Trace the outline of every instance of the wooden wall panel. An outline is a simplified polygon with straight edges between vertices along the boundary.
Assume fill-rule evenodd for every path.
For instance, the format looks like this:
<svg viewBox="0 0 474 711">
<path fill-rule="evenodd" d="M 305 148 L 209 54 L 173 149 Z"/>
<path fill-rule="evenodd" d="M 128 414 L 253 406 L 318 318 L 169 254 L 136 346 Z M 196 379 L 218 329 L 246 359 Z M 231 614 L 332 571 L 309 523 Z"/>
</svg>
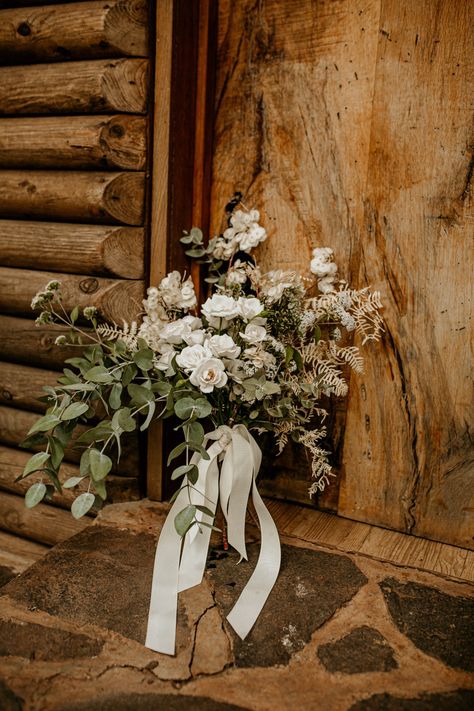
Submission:
<svg viewBox="0 0 474 711">
<path fill-rule="evenodd" d="M 472 4 L 436 0 L 413 3 L 390 0 L 313 0 L 269 0 L 262 2 L 220 0 L 219 39 L 212 207 L 213 233 L 222 228 L 223 206 L 235 190 L 242 190 L 247 205 L 261 209 L 270 237 L 260 250 L 262 267 L 295 268 L 307 274 L 312 247 L 329 245 L 335 249 L 342 275 L 361 287 L 369 284 L 382 291 L 387 327 L 384 342 L 367 348 L 365 377 L 352 379 L 343 446 L 338 511 L 345 516 L 465 546 L 473 545 L 467 531 L 472 513 L 472 462 L 468 439 L 469 280 L 467 242 L 472 226 L 469 84 L 472 80 Z"/>
</svg>

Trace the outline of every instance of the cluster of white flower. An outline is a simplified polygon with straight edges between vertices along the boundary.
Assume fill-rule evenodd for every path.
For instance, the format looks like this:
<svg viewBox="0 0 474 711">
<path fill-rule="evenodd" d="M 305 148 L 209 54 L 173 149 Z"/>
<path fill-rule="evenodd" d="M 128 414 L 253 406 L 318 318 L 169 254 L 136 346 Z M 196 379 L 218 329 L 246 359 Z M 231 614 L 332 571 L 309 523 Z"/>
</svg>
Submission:
<svg viewBox="0 0 474 711">
<path fill-rule="evenodd" d="M 332 261 L 333 255 L 333 249 L 326 247 L 313 249 L 313 256 L 310 267 L 312 273 L 318 277 L 318 288 L 323 293 L 329 293 L 335 291 L 334 283 L 336 279 L 337 269 L 336 263 Z"/>
<path fill-rule="evenodd" d="M 260 216 L 257 210 L 244 211 L 242 210 L 236 210 L 230 218 L 230 226 L 224 231 L 223 235 L 213 240 L 211 244 L 213 257 L 217 259 L 230 260 L 237 251 L 249 252 L 256 247 L 267 238 L 266 230 L 258 223 Z"/>
<path fill-rule="evenodd" d="M 169 314 L 175 311 L 187 311 L 197 305 L 197 301 L 193 283 L 191 277 L 183 281 L 178 271 L 172 271 L 160 283 L 159 287 L 150 287 L 147 291 L 147 298 L 143 302 L 145 313 L 138 334 L 154 351 L 160 351 L 163 339 L 162 334 L 163 329 L 169 327 L 172 331 L 174 322 L 168 322 Z"/>
<path fill-rule="evenodd" d="M 293 271 L 286 271 L 279 269 L 268 272 L 260 277 L 260 291 L 267 304 L 270 305 L 279 301 L 287 289 L 291 289 L 300 291 L 302 296 L 304 292 L 304 287 L 301 277 Z"/>
</svg>

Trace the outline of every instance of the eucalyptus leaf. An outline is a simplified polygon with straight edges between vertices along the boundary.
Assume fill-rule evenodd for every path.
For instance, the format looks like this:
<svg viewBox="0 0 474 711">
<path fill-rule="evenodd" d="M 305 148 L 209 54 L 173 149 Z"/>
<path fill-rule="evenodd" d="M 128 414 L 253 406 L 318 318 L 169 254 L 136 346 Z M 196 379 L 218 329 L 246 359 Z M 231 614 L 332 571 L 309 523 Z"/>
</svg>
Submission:
<svg viewBox="0 0 474 711">
<path fill-rule="evenodd" d="M 182 465 L 178 467 L 172 472 L 171 477 L 172 480 L 178 479 L 180 477 L 185 475 L 189 475 L 194 469 L 197 471 L 199 470 L 195 464 L 188 464 L 186 465 Z"/>
<path fill-rule="evenodd" d="M 169 467 L 169 464 L 181 454 L 185 451 L 186 447 L 186 442 L 182 442 L 173 449 L 170 453 L 168 457 L 167 464 Z"/>
<path fill-rule="evenodd" d="M 72 310 L 70 314 L 70 320 L 73 325 L 77 319 L 79 315 L 79 310 L 78 306 L 75 306 Z"/>
<path fill-rule="evenodd" d="M 61 421 L 57 415 L 47 414 L 39 419 L 30 429 L 28 435 L 34 434 L 38 432 L 45 432 L 54 429 Z"/>
<path fill-rule="evenodd" d="M 155 401 L 150 401 L 148 407 L 148 413 L 145 420 L 140 427 L 140 431 L 145 431 L 149 426 L 152 420 L 155 413 L 156 407 L 156 405 Z"/>
<path fill-rule="evenodd" d="M 102 383 L 107 384 L 113 382 L 113 378 L 105 366 L 101 365 L 97 365 L 86 371 L 84 375 L 85 379 L 94 383 Z"/>
<path fill-rule="evenodd" d="M 90 449 L 89 460 L 91 474 L 94 481 L 99 481 L 107 476 L 112 467 L 112 460 L 105 454 L 94 448 Z"/>
<path fill-rule="evenodd" d="M 89 404 L 82 402 L 76 402 L 69 405 L 61 414 L 61 419 L 66 420 L 70 420 L 75 419 L 79 417 L 85 413 L 89 408 Z"/>
<path fill-rule="evenodd" d="M 116 410 L 121 407 L 121 398 L 123 387 L 121 383 L 115 383 L 112 387 L 110 392 L 109 399 L 109 404 L 112 409 Z"/>
<path fill-rule="evenodd" d="M 119 430 L 129 432 L 136 430 L 137 423 L 131 415 L 131 409 L 127 407 L 116 411 L 112 419 L 112 430 Z"/>
<path fill-rule="evenodd" d="M 63 488 L 68 489 L 72 488 L 78 485 L 85 477 L 83 476 L 74 476 L 76 477 L 71 477 L 66 480 L 63 484 Z"/>
<path fill-rule="evenodd" d="M 29 487 L 25 495 L 25 506 L 28 508 L 32 508 L 38 504 L 44 497 L 47 492 L 47 488 L 42 482 L 38 482 Z"/>
<path fill-rule="evenodd" d="M 214 518 L 214 513 L 212 510 L 205 506 L 200 505 L 196 505 L 195 508 L 206 515 L 212 518 Z"/>
<path fill-rule="evenodd" d="M 64 457 L 64 448 L 60 441 L 56 438 L 52 436 L 49 436 L 48 439 L 50 445 L 51 455 L 51 463 L 54 469 L 58 469 Z"/>
<path fill-rule="evenodd" d="M 80 464 L 80 473 L 82 477 L 87 476 L 90 472 L 90 449 L 86 449 L 81 455 Z"/>
<path fill-rule="evenodd" d="M 40 470 L 44 467 L 45 463 L 50 459 L 50 454 L 46 452 L 38 452 L 31 457 L 26 464 L 22 473 L 21 478 L 23 478 L 35 471 Z"/>
<path fill-rule="evenodd" d="M 186 436 L 187 440 L 191 442 L 196 444 L 201 445 L 204 439 L 205 434 L 203 426 L 198 422 L 194 421 L 189 423 L 186 427 Z"/>
<path fill-rule="evenodd" d="M 142 385 L 132 383 L 128 385 L 127 390 L 132 400 L 132 404 L 140 406 L 154 400 L 154 394 L 147 388 Z"/>
<path fill-rule="evenodd" d="M 107 497 L 107 493 L 105 481 L 104 479 L 98 480 L 94 480 L 93 485 L 96 492 L 99 497 L 104 501 L 105 501 Z"/>
<path fill-rule="evenodd" d="M 134 363 L 142 370 L 146 371 L 150 370 L 153 366 L 153 359 L 154 353 L 149 347 L 145 347 L 136 352 L 133 356 Z"/>
<path fill-rule="evenodd" d="M 71 508 L 71 512 L 74 518 L 78 519 L 87 514 L 94 504 L 95 497 L 92 493 L 88 492 L 80 495 L 76 498 L 72 504 Z"/>
<path fill-rule="evenodd" d="M 196 511 L 196 507 L 193 505 L 188 505 L 181 511 L 176 515 L 174 522 L 175 528 L 179 536 L 184 536 L 194 522 Z"/>
</svg>

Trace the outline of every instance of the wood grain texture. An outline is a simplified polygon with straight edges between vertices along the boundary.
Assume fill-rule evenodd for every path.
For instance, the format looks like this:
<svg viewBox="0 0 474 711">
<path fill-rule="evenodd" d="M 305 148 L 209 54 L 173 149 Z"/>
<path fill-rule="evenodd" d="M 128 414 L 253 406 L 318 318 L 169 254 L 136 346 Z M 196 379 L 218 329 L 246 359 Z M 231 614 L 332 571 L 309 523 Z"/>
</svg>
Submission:
<svg viewBox="0 0 474 711">
<path fill-rule="evenodd" d="M 56 171 L 0 170 L 0 216 L 6 217 L 37 218 L 53 218 L 60 221 L 80 221 L 96 223 L 123 223 L 133 225 L 142 225 L 144 216 L 144 174 L 140 172 L 117 173 L 74 171 Z"/>
<path fill-rule="evenodd" d="M 280 501 L 266 501 L 268 507 L 281 535 L 350 553 L 356 553 L 392 563 L 399 566 L 415 568 L 474 583 L 474 552 L 454 546 L 409 535 L 318 511 Z"/>
<path fill-rule="evenodd" d="M 62 370 L 64 362 L 67 358 L 75 357 L 80 349 L 70 346 L 55 346 L 55 341 L 58 336 L 68 334 L 68 328 L 54 325 L 36 326 L 34 320 L 9 316 L 0 314 L 0 358 L 7 361 L 58 370 Z"/>
<path fill-rule="evenodd" d="M 51 546 L 56 544 L 83 530 L 92 523 L 92 519 L 87 517 L 77 520 L 73 518 L 69 511 L 45 504 L 40 504 L 32 509 L 26 509 L 23 497 L 5 492 L 0 492 L 0 529 L 7 532 Z"/>
<path fill-rule="evenodd" d="M 19 409 L 9 406 L 8 407 L 0 405 L 0 443 L 9 447 L 19 448 L 33 424 L 38 420 L 38 413 Z M 113 456 L 113 466 L 110 473 L 119 477 L 131 477 L 137 479 L 140 473 L 139 462 L 139 436 L 136 432 L 123 435 L 121 459 L 118 463 Z M 84 425 L 79 425 L 75 431 L 72 441 L 65 451 L 65 462 L 79 464 L 84 447 L 75 445 L 75 439 L 89 428 Z M 31 452 L 43 450 L 44 445 L 38 445 L 27 449 Z M 124 482 L 124 489 L 127 489 L 127 482 Z M 135 484 L 135 491 L 138 491 L 138 484 Z M 1 362 L 0 364 L 0 378 L 1 376 Z M 17 365 L 18 370 L 22 367 Z"/>
<path fill-rule="evenodd" d="M 22 472 L 31 454 L 12 447 L 0 445 L 0 489 L 6 491 L 23 496 L 31 485 L 37 481 L 41 481 L 41 475 L 34 475 L 18 482 L 14 481 Z M 121 477 L 108 474 L 106 483 L 108 496 L 107 503 L 116 503 L 139 499 L 139 490 L 137 478 Z M 84 480 L 74 489 L 63 489 L 61 494 L 55 493 L 52 503 L 62 508 L 69 508 L 76 497 L 88 490 L 88 480 Z M 63 463 L 59 472 L 59 478 L 62 483 L 71 477 L 80 476 L 79 467 L 69 463 Z M 46 482 L 46 478 L 42 480 Z"/>
<path fill-rule="evenodd" d="M 143 0 L 100 0 L 87 2 L 78 2 L 67 5 L 4 9 L 0 13 L 0 57 L 3 63 L 12 63 L 19 64 L 25 61 L 63 61 L 67 59 L 87 59 L 126 56 L 148 56 L 148 22 L 147 3 Z"/>
<path fill-rule="evenodd" d="M 44 396 L 43 385 L 53 386 L 57 383 L 58 373 L 52 370 L 41 369 L 24 365 L 0 361 L 0 404 L 33 411 L 31 415 L 35 412 L 43 412 L 47 407 L 45 403 L 39 401 L 38 398 Z"/>
<path fill-rule="evenodd" d="M 364 216 L 365 238 L 362 245 L 361 270 L 368 281 L 383 290 L 387 333 L 382 350 L 371 350 L 363 383 L 353 389 L 346 440 L 347 471 L 340 502 L 341 513 L 428 537 L 473 548 L 474 500 L 474 456 L 469 423 L 472 419 L 472 274 L 473 270 L 472 113 L 469 103 L 474 79 L 474 6 L 470 3 L 450 3 L 444 0 L 428 3 L 398 3 L 386 0 L 382 6 Z M 357 424 L 363 421 L 369 424 L 357 432 Z"/>
<path fill-rule="evenodd" d="M 45 555 L 48 551 L 49 547 L 35 542 L 26 540 L 14 535 L 0 531 L 0 566 L 4 566 L 19 574 L 28 568 Z"/>
<path fill-rule="evenodd" d="M 136 319 L 142 308 L 143 290 L 143 282 L 136 280 L 122 280 L 38 271 L 0 267 L 0 311 L 4 313 L 13 313 L 27 315 L 31 314 L 31 300 L 36 293 L 42 290 L 52 278 L 61 281 L 62 304 L 68 312 L 76 305 L 83 307 L 94 304 L 104 319 L 115 323 L 130 322 Z"/>
<path fill-rule="evenodd" d="M 146 162 L 146 117 L 125 115 L 108 117 L 94 116 L 13 118 L 0 119 L 0 168 L 29 168 L 104 169 L 143 170 Z"/>
<path fill-rule="evenodd" d="M 20 220 L 0 220 L 0 262 L 3 266 L 49 270 L 72 273 L 85 273 L 89 275 L 111 275 L 132 279 L 142 279 L 144 275 L 144 258 L 145 236 L 143 228 L 133 227 L 88 225 Z"/>
<path fill-rule="evenodd" d="M 127 113 L 145 113 L 147 104 L 148 62 L 144 59 L 113 59 L 75 62 L 72 71 L 70 63 L 27 65 L 8 67 L 0 67 L 0 115 L 43 114 L 70 114 L 122 112 Z"/>
<path fill-rule="evenodd" d="M 416 3 L 381 0 L 358 2 L 296 0 L 292 3 L 221 0 L 220 9 L 213 195 L 213 233 L 222 228 L 222 208 L 236 188 L 244 192 L 246 205 L 260 208 L 270 236 L 258 253 L 263 267 L 294 268 L 306 274 L 313 246 L 333 246 L 343 276 L 359 287 L 369 284 L 382 292 L 388 331 L 382 344 L 367 348 L 365 377 L 352 379 L 342 454 L 342 476 L 338 510 L 345 516 L 467 547 L 472 547 L 473 479 L 472 449 L 469 438 L 470 369 L 470 277 L 472 270 L 468 239 L 472 232 L 472 119 L 469 99 L 472 82 L 472 4 L 438 0 Z"/>
</svg>

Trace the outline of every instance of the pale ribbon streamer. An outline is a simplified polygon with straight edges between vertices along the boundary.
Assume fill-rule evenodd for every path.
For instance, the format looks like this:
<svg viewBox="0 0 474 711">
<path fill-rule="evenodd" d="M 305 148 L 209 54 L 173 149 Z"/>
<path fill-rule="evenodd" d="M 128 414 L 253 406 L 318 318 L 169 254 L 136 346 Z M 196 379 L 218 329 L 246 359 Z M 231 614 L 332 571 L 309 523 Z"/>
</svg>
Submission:
<svg viewBox="0 0 474 711">
<path fill-rule="evenodd" d="M 222 426 L 206 436 L 204 446 L 213 441 L 207 450 L 210 459 L 206 460 L 196 453 L 190 461 L 198 466 L 199 476 L 193 489 L 182 488 L 175 500 L 163 525 L 156 550 L 146 640 L 145 645 L 152 650 L 171 655 L 175 652 L 178 593 L 201 583 L 204 574 L 211 533 L 211 527 L 194 525 L 183 539 L 176 531 L 174 523 L 175 516 L 190 503 L 205 506 L 215 514 L 218 497 L 226 521 L 229 544 L 236 549 L 242 558 L 247 559 L 245 540 L 245 523 L 248 499 L 250 491 L 259 522 L 261 534 L 260 554 L 254 571 L 227 618 L 236 633 L 244 639 L 251 630 L 277 579 L 280 567 L 281 551 L 277 529 L 257 489 L 256 480 L 261 462 L 261 450 L 244 424 L 232 427 Z M 197 510 L 196 520 L 212 524 L 213 518 Z M 219 476 L 219 459 L 222 459 L 221 472 Z"/>
</svg>

